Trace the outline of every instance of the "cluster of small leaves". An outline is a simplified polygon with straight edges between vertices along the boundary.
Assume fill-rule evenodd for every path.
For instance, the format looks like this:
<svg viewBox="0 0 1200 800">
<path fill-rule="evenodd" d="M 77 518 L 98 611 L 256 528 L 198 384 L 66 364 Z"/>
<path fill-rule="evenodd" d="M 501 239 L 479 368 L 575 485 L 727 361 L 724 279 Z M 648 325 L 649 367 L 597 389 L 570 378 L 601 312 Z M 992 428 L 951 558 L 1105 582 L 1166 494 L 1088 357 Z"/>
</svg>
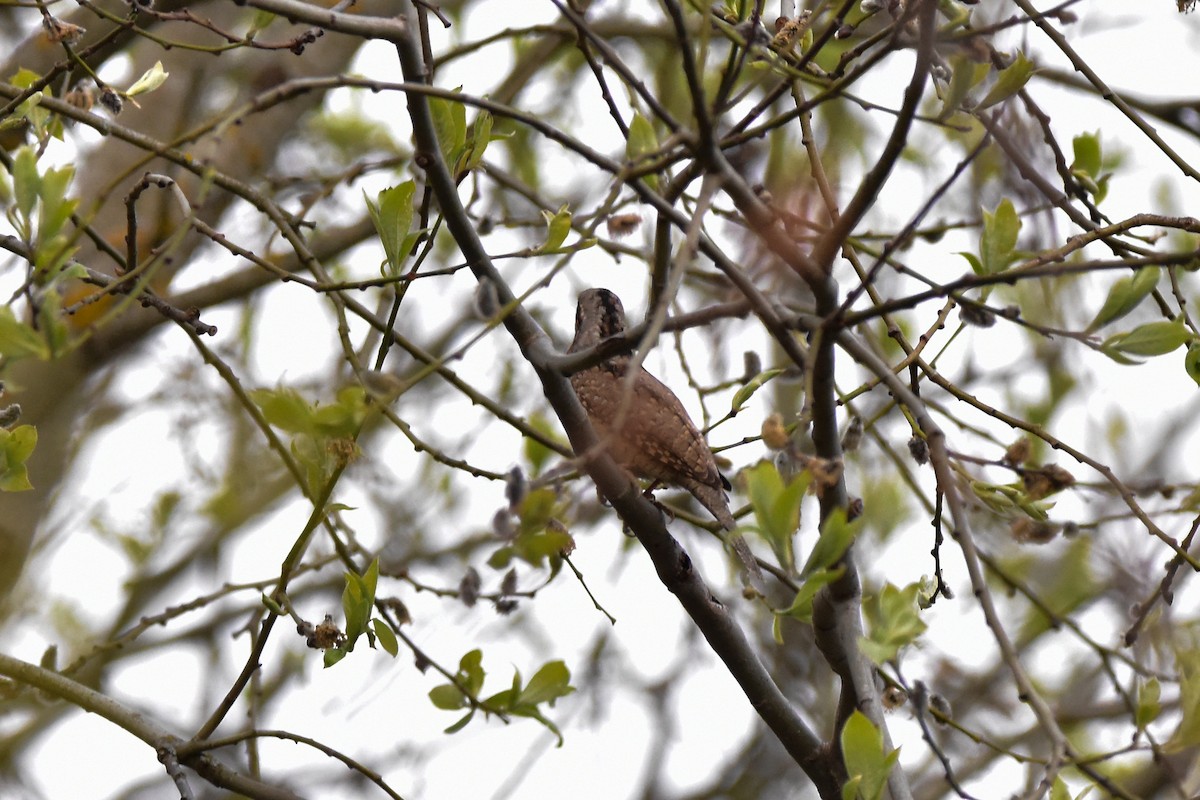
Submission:
<svg viewBox="0 0 1200 800">
<path fill-rule="evenodd" d="M 26 464 L 37 443 L 37 431 L 32 425 L 21 425 L 12 429 L 0 428 L 0 491 L 25 491 L 33 488 L 28 476 Z"/>
<path fill-rule="evenodd" d="M 920 616 L 921 605 L 927 605 L 932 593 L 930 586 L 923 582 L 910 584 L 901 589 L 889 583 L 872 597 L 864 598 L 863 609 L 868 625 L 868 634 L 860 640 L 860 647 L 865 654 L 878 664 L 883 664 L 896 658 L 900 649 L 917 640 L 928 626 Z"/>
<path fill-rule="evenodd" d="M 1100 350 L 1117 363 L 1129 365 L 1141 364 L 1145 358 L 1168 354 L 1187 344 L 1184 369 L 1192 379 L 1200 384 L 1200 340 L 1187 326 L 1181 316 L 1174 319 L 1155 320 L 1138 326 L 1131 330 L 1110 335 L 1100 345 Z M 1114 281 L 1102 306 L 1084 332 L 1090 334 L 1132 312 L 1155 290 L 1160 278 L 1160 268 L 1148 267 Z"/>
<path fill-rule="evenodd" d="M 782 642 L 782 617 L 786 616 L 811 624 L 813 611 L 813 600 L 820 589 L 841 577 L 844 569 L 839 563 L 861 528 L 861 520 L 847 521 L 845 510 L 840 508 L 832 512 L 822 525 L 818 539 L 800 573 L 802 583 L 791 605 L 786 609 L 775 614 L 773 633 L 776 641 Z"/>
<path fill-rule="evenodd" d="M 343 466 L 352 458 L 356 451 L 355 439 L 368 412 L 367 394 L 360 386 L 348 386 L 338 392 L 335 402 L 323 405 L 314 405 L 293 388 L 260 389 L 250 392 L 250 397 L 271 425 L 293 434 L 291 451 L 306 468 L 310 489 L 317 489 L 334 470 Z"/>
<path fill-rule="evenodd" d="M 569 249 L 582 249 L 590 246 L 595 243 L 595 239 L 582 242 L 575 248 L 563 248 L 564 243 L 570 231 L 573 217 L 568 207 L 565 203 L 556 212 L 542 211 L 542 215 L 547 225 L 547 237 L 544 243 L 531 251 L 531 255 L 547 255 L 565 252 Z"/>
<path fill-rule="evenodd" d="M 367 208 L 385 251 L 386 268 L 382 270 L 384 275 L 394 277 L 400 275 L 403 266 L 416 242 L 425 233 L 424 229 L 412 231 L 413 209 L 413 198 L 415 191 L 415 182 L 411 180 L 379 192 L 374 202 L 364 194 Z"/>
<path fill-rule="evenodd" d="M 794 538 L 800 526 L 802 501 L 811 482 L 811 473 L 801 472 L 786 482 L 773 462 L 763 461 L 743 471 L 747 492 L 756 520 L 755 529 L 771 548 L 779 565 L 790 574 L 795 574 Z"/>
<path fill-rule="evenodd" d="M 994 71 L 990 61 L 982 61 L 967 55 L 957 55 L 950 60 L 951 73 L 948 81 L 938 86 L 942 101 L 941 119 L 948 119 L 961 109 L 981 111 L 1005 101 L 1022 90 L 1036 71 L 1033 64 L 1022 53 L 1018 53 L 1013 62 L 1007 67 L 997 72 L 995 78 L 982 99 L 973 102 L 970 97 L 972 90 L 981 84 Z"/>
<path fill-rule="evenodd" d="M 0 194 L 11 195 L 12 202 L 6 212 L 8 221 L 33 255 L 32 296 L 35 300 L 32 322 L 20 321 L 9 306 L 0 307 L 0 354 L 10 361 L 30 357 L 46 360 L 58 357 L 68 349 L 69 331 L 64 321 L 59 286 L 65 279 L 85 277 L 84 269 L 70 260 L 78 248 L 68 223 L 78 204 L 78 200 L 68 197 L 67 191 L 74 176 L 74 169 L 71 165 L 39 171 L 38 156 L 31 146 L 23 146 L 13 155 L 11 171 L 12 186 L 0 182 Z"/>
<path fill-rule="evenodd" d="M 754 529 L 768 542 L 781 566 L 790 574 L 795 574 L 794 539 L 800 523 L 802 501 L 813 479 L 812 474 L 806 469 L 785 482 L 774 463 L 764 461 L 746 470 L 747 491 L 756 519 Z M 848 521 L 845 509 L 837 509 L 823 522 L 818 539 L 798 575 L 801 585 L 791 605 L 775 614 L 774 633 L 776 640 L 782 642 L 782 619 L 789 617 L 811 623 L 813 599 L 821 588 L 838 579 L 845 569 L 838 563 L 861 529 L 861 520 Z"/>
<path fill-rule="evenodd" d="M 379 571 L 378 559 L 374 559 L 362 576 L 350 571 L 345 573 L 345 584 L 342 601 L 345 618 L 344 639 L 325 651 L 324 662 L 326 667 L 336 664 L 352 651 L 360 637 L 365 634 L 371 647 L 377 644 L 394 658 L 398 652 L 398 643 L 395 633 L 386 621 L 373 615 Z"/>
<path fill-rule="evenodd" d="M 21 146 L 11 158 L 11 185 L 7 175 L 0 174 L 0 201 L 7 205 L 6 218 L 32 254 L 32 279 L 28 296 L 32 298 L 30 321 L 20 320 L 10 305 L 0 306 L 0 357 L 7 363 L 30 357 L 45 360 L 57 358 L 69 348 L 69 330 L 64 320 L 59 287 L 64 280 L 84 276 L 83 268 L 70 261 L 77 249 L 68 223 L 79 202 L 67 195 L 74 173 L 71 165 L 40 171 L 37 152 L 31 146 Z M 0 431 L 0 491 L 24 491 L 32 488 L 25 464 L 37 444 L 37 430 L 26 424 L 8 431 L 7 424 Z M 38 93 L 23 103 L 15 116 L 4 123 L 23 120 L 49 135 L 45 114 L 37 107 Z M 18 79 L 29 85 L 30 75 L 20 75 Z"/>
<path fill-rule="evenodd" d="M 516 526 L 511 532 L 509 540 L 494 552 L 488 560 L 489 565 L 498 570 L 508 568 L 515 557 L 535 567 L 542 567 L 548 559 L 552 573 L 556 573 L 561 566 L 562 555 L 571 553 L 575 546 L 574 540 L 559 519 L 561 510 L 559 496 L 552 488 L 542 487 L 525 492 L 515 506 Z"/>
<path fill-rule="evenodd" d="M 0 133 L 27 125 L 35 140 L 41 145 L 45 145 L 52 138 L 62 139 L 63 131 L 62 118 L 41 107 L 42 100 L 46 97 L 52 96 L 52 92 L 48 87 L 37 91 L 19 105 L 10 115 L 0 122 Z M 20 89 L 28 89 L 41 80 L 41 75 L 26 69 L 22 69 L 10 78 L 9 83 Z"/>
<path fill-rule="evenodd" d="M 570 684 L 570 671 L 562 661 L 550 661 L 541 666 L 527 684 L 523 685 L 520 672 L 516 670 L 510 687 L 483 700 L 476 700 L 482 690 L 486 674 L 482 666 L 482 651 L 476 648 L 462 657 L 454 681 L 434 687 L 429 693 L 430 700 L 436 708 L 454 711 L 469 708 L 468 713 L 444 731 L 449 734 L 455 733 L 465 727 L 473 718 L 477 710 L 482 709 L 489 713 L 517 716 L 535 719 L 556 735 L 560 747 L 564 739 L 557 727 L 547 718 L 539 707 L 544 704 L 553 707 L 557 699 L 576 691 Z"/>
<path fill-rule="evenodd" d="M 493 118 L 489 111 L 481 110 L 477 113 L 469 135 L 466 124 L 466 106 L 461 102 L 433 96 L 429 102 L 442 153 L 454 176 L 459 179 L 478 167 L 489 142 L 508 137 L 492 133 Z"/>
<path fill-rule="evenodd" d="M 988 508 L 1005 519 L 1010 519 L 1018 510 L 1032 519 L 1045 522 L 1054 503 L 1032 498 L 1026 491 L 1023 483 L 998 484 L 980 480 L 970 480 L 969 485 L 975 496 Z"/>
<path fill-rule="evenodd" d="M 1021 225 L 1021 221 L 1012 202 L 1006 198 L 997 207 L 994 212 L 983 211 L 983 228 L 980 237 L 978 254 L 966 252 L 961 253 L 971 266 L 975 273 L 982 276 L 994 275 L 1007 269 L 1020 255 L 1016 248 Z"/>
</svg>

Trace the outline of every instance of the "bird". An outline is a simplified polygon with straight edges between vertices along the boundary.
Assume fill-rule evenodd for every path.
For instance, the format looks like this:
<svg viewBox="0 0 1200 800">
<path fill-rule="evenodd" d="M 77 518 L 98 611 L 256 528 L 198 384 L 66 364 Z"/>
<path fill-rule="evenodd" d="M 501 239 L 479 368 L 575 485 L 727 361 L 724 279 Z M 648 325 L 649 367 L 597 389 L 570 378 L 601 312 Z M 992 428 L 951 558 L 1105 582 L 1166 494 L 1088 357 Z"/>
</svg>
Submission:
<svg viewBox="0 0 1200 800">
<path fill-rule="evenodd" d="M 729 507 L 726 491 L 732 487 L 720 472 L 712 452 L 675 393 L 640 365 L 627 392 L 627 376 L 635 367 L 629 354 L 619 354 L 570 375 L 570 381 L 600 442 L 619 465 L 636 476 L 661 484 L 671 484 L 687 490 L 729 532 L 738 527 Z M 605 288 L 585 289 L 578 297 L 574 338 L 567 353 L 581 352 L 627 330 L 624 308 L 618 296 Z M 730 544 L 752 577 L 760 578 L 759 568 L 741 535 L 729 536 Z"/>
</svg>

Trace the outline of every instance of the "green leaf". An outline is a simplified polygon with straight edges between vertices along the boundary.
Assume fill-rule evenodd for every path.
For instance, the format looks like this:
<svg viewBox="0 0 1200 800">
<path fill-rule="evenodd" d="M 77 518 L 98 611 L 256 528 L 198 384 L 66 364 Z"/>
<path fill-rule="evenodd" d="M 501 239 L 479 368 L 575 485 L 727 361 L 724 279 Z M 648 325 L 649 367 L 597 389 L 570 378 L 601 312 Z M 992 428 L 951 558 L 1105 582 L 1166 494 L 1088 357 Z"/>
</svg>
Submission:
<svg viewBox="0 0 1200 800">
<path fill-rule="evenodd" d="M 1176 653 L 1176 663 L 1179 680 L 1179 692 L 1178 707 L 1183 710 L 1179 726 L 1165 745 L 1167 752 L 1177 752 L 1200 744 L 1200 651 L 1195 650 Z"/>
<path fill-rule="evenodd" d="M 545 243 L 534 250 L 532 254 L 549 254 L 558 252 L 571 229 L 572 215 L 565 203 L 557 212 L 553 213 L 543 210 L 542 214 L 547 223 L 547 239 Z"/>
<path fill-rule="evenodd" d="M 575 688 L 569 685 L 570 677 L 570 672 L 562 660 L 547 662 L 534 675 L 524 689 L 519 692 L 516 703 L 520 705 L 536 705 L 547 702 L 551 707 L 558 698 L 574 692 Z"/>
<path fill-rule="evenodd" d="M 980 240 L 980 268 L 985 276 L 1003 271 L 1016 259 L 1015 249 L 1021 225 L 1021 221 L 1011 201 L 1006 198 L 997 207 L 993 213 L 983 212 L 984 225 Z"/>
<path fill-rule="evenodd" d="M 11 360 L 32 356 L 47 361 L 51 355 L 51 350 L 45 339 L 30 326 L 18 320 L 9 306 L 0 306 L 0 354 Z"/>
<path fill-rule="evenodd" d="M 982 263 L 976 255 L 972 253 L 960 250 L 958 254 L 964 257 L 968 261 L 969 265 L 976 274 L 980 275 L 984 274 Z"/>
<path fill-rule="evenodd" d="M 376 618 L 372 620 L 372 627 L 381 647 L 392 657 L 396 657 L 398 653 L 398 641 L 396 636 L 391 627 L 382 619 Z"/>
<path fill-rule="evenodd" d="M 574 539 L 555 519 L 559 504 L 557 491 L 549 487 L 542 487 L 528 492 L 522 500 L 517 510 L 519 520 L 517 534 L 511 543 L 499 549 L 489 562 L 491 566 L 498 568 L 506 567 L 511 556 L 515 556 L 536 567 L 541 567 L 548 558 L 555 563 L 562 552 L 574 549 Z"/>
<path fill-rule="evenodd" d="M 443 156 L 448 166 L 452 168 L 456 165 L 465 148 L 466 134 L 465 106 L 460 102 L 437 97 L 430 97 L 429 104 L 435 128 Z"/>
<path fill-rule="evenodd" d="M 315 435 L 317 431 L 313 406 L 295 390 L 287 387 L 281 387 L 277 389 L 259 389 L 249 392 L 250 399 L 258 406 L 268 423 L 285 431 L 296 433 L 306 433 Z"/>
<path fill-rule="evenodd" d="M 822 525 L 817 542 L 811 552 L 801 573 L 803 577 L 836 565 L 853 542 L 862 526 L 862 518 L 847 522 L 845 509 L 839 507 L 830 513 Z"/>
<path fill-rule="evenodd" d="M 460 661 L 458 677 L 467 690 L 473 694 L 478 694 L 482 687 L 486 674 L 482 667 L 482 650 L 474 649 L 463 656 Z"/>
<path fill-rule="evenodd" d="M 655 132 L 651 123 L 642 114 L 638 113 L 633 116 L 629 126 L 629 135 L 626 145 L 626 157 L 629 162 L 637 163 L 642 157 L 658 151 L 659 146 Z M 657 177 L 653 175 L 647 175 L 642 178 L 651 189 L 657 189 Z"/>
<path fill-rule="evenodd" d="M 1128 356 L 1154 356 L 1169 353 L 1193 339 L 1193 335 L 1180 318 L 1176 320 L 1159 320 L 1144 324 L 1127 333 L 1117 334 L 1106 340 L 1101 346 L 1105 351 L 1113 350 Z"/>
<path fill-rule="evenodd" d="M 249 26 L 245 35 L 247 39 L 252 40 L 261 32 L 265 30 L 274 23 L 277 18 L 276 14 L 269 12 L 260 10 L 256 10 L 251 18 Z"/>
<path fill-rule="evenodd" d="M 345 572 L 345 585 L 343 593 L 343 610 L 345 617 L 346 650 L 353 650 L 355 643 L 365 630 L 371 615 L 373 598 L 369 594 L 363 578 L 351 572 Z"/>
<path fill-rule="evenodd" d="M 771 369 L 760 373 L 738 389 L 733 398 L 731 405 L 731 416 L 739 412 L 754 393 L 773 378 L 783 373 L 784 369 Z"/>
<path fill-rule="evenodd" d="M 371 602 L 374 602 L 378 580 L 379 570 L 378 558 L 374 558 L 367 569 L 363 574 L 362 578 L 368 592 Z"/>
<path fill-rule="evenodd" d="M 351 572 L 345 572 L 345 587 L 343 593 L 343 606 L 346 622 L 345 629 L 346 641 L 345 650 L 352 651 L 358 638 L 367 631 L 373 608 L 378 576 L 378 560 L 376 557 L 361 576 Z"/>
<path fill-rule="evenodd" d="M 1188 375 L 1200 386 L 1200 342 L 1190 344 L 1185 356 L 1185 369 Z"/>
<path fill-rule="evenodd" d="M 277 616 L 283 616 L 287 613 L 278 602 L 265 593 L 261 593 L 261 601 L 264 606 Z"/>
<path fill-rule="evenodd" d="M 1139 685 L 1138 689 L 1135 721 L 1138 729 L 1143 729 L 1149 724 L 1157 719 L 1162 709 L 1160 701 L 1161 693 L 1161 687 L 1157 679 L 1153 677 Z"/>
<path fill-rule="evenodd" d="M 803 472 L 795 476 L 786 484 L 774 463 L 767 461 L 762 461 L 745 471 L 747 483 L 747 493 L 754 511 L 758 532 L 771 546 L 779 562 L 789 573 L 794 572 L 795 564 L 793 545 L 795 534 L 799 527 L 802 501 L 811 479 L 811 473 Z"/>
<path fill-rule="evenodd" d="M 474 121 L 472 133 L 468 141 L 462 171 L 468 171 L 476 169 L 481 162 L 487 146 L 492 139 L 493 117 L 487 110 L 480 110 L 476 116 Z"/>
<path fill-rule="evenodd" d="M 552 706 L 557 698 L 569 694 L 575 690 L 569 684 L 569 672 L 561 660 L 545 664 L 523 689 L 519 671 L 515 671 L 511 687 L 488 698 L 485 702 L 489 707 L 500 708 L 514 715 L 535 719 L 556 735 L 560 747 L 563 742 L 563 737 L 558 729 L 542 712 L 538 707 L 541 703 L 547 703 Z"/>
<path fill-rule="evenodd" d="M 57 290 L 50 288 L 43 293 L 38 309 L 38 319 L 39 327 L 43 332 L 49 346 L 51 358 L 58 358 L 66 352 L 70 335 L 70 329 L 66 322 L 62 309 L 61 298 Z"/>
<path fill-rule="evenodd" d="M 1111 174 L 1101 174 L 1103 163 L 1099 132 L 1074 136 L 1073 143 L 1074 159 L 1070 167 L 1070 172 L 1083 187 L 1094 196 L 1097 203 L 1102 202 L 1107 193 L 1107 186 Z"/>
<path fill-rule="evenodd" d="M 483 684 L 485 675 L 481 665 L 483 653 L 478 648 L 465 654 L 460 660 L 459 669 L 455 676 L 458 683 L 472 695 L 477 695 Z M 462 689 L 452 683 L 435 686 L 428 694 L 435 707 L 445 710 L 456 710 L 466 707 L 470 704 Z M 452 726 L 453 730 L 447 729 L 448 733 L 461 729 L 471 719 L 469 715 Z"/>
<path fill-rule="evenodd" d="M 1144 361 L 1128 357 L 1122 354 L 1114 348 L 1101 345 L 1100 350 L 1103 354 L 1107 356 L 1113 361 L 1119 364 L 1134 366 L 1139 365 L 1144 363 Z"/>
<path fill-rule="evenodd" d="M 840 739 L 847 774 L 850 780 L 843 788 L 843 800 L 878 800 L 882 797 L 888 776 L 899 759 L 899 750 L 895 749 L 888 753 L 884 753 L 883 738 L 879 731 L 861 711 L 855 710 L 847 720 L 841 732 Z"/>
<path fill-rule="evenodd" d="M 452 725 L 443 730 L 445 734 L 453 734 L 464 728 L 471 720 L 474 716 L 475 710 L 473 709 Z"/>
<path fill-rule="evenodd" d="M 324 437 L 351 438 L 357 435 L 368 412 L 367 394 L 364 388 L 358 385 L 350 385 L 339 390 L 335 402 L 313 408 L 312 419 L 317 434 Z"/>
<path fill-rule="evenodd" d="M 36 447 L 38 438 L 36 428 L 31 425 L 21 425 L 11 430 L 0 428 L 0 491 L 12 492 L 29 490 L 34 488 L 28 478 L 26 462 Z"/>
<path fill-rule="evenodd" d="M 801 585 L 789 608 L 776 612 L 776 622 L 775 637 L 777 642 L 782 643 L 782 638 L 778 623 L 780 618 L 786 616 L 811 624 L 813 613 L 813 601 L 818 591 L 823 587 L 837 580 L 844 572 L 844 566 L 833 569 L 819 570 L 810 575 Z"/>
<path fill-rule="evenodd" d="M 1099 132 L 1082 134 L 1072 139 L 1074 160 L 1071 166 L 1072 171 L 1078 170 L 1090 176 L 1098 176 L 1102 168 L 1102 162 Z"/>
<path fill-rule="evenodd" d="M 341 648 L 330 648 L 323 653 L 323 663 L 325 668 L 330 668 L 345 658 L 349 651 Z"/>
<path fill-rule="evenodd" d="M 413 215 L 412 201 L 415 190 L 415 181 L 409 181 L 383 190 L 378 193 L 376 203 L 364 194 L 368 210 L 384 248 L 388 269 L 384 274 L 394 276 L 399 274 L 419 233 L 410 234 Z"/>
<path fill-rule="evenodd" d="M 1130 313 L 1153 291 L 1160 277 L 1159 267 L 1143 268 L 1134 274 L 1117 280 L 1110 289 L 1105 301 L 1100 310 L 1084 332 L 1091 333 L 1103 326 Z"/>
<path fill-rule="evenodd" d="M 429 691 L 428 695 L 434 707 L 444 710 L 458 710 L 466 706 L 466 698 L 458 688 L 452 684 L 443 684 L 434 687 Z"/>
<path fill-rule="evenodd" d="M 38 230 L 39 245 L 44 247 L 49 246 L 51 241 L 61 230 L 78 204 L 77 200 L 66 199 L 66 191 L 74 175 L 74 166 L 67 165 L 63 167 L 48 169 L 42 179 L 39 195 L 40 202 Z"/>
<path fill-rule="evenodd" d="M 1024 87 L 1035 72 L 1034 65 L 1023 54 L 1019 52 L 1015 61 L 1008 67 L 1000 72 L 995 83 L 977 106 L 977 110 L 982 110 L 1004 101 L 1018 92 Z"/>
<path fill-rule="evenodd" d="M 889 582 L 879 594 L 864 601 L 864 612 L 868 625 L 868 635 L 860 640 L 860 649 L 876 663 L 881 665 L 895 658 L 901 648 L 917 640 L 927 627 L 920 615 L 920 596 L 922 588 L 920 583 L 912 583 L 900 590 Z"/>
<path fill-rule="evenodd" d="M 41 177 L 37 170 L 37 158 L 32 147 L 27 145 L 19 148 L 13 159 L 12 173 L 14 192 L 18 214 L 26 220 L 30 219 L 41 190 Z M 28 236 L 27 230 L 23 235 Z"/>
<path fill-rule="evenodd" d="M 524 437 L 523 442 L 523 453 L 530 465 L 532 475 L 537 477 L 545 464 L 556 453 L 539 441 L 530 437 Z M 561 439 L 558 431 L 547 419 L 543 414 L 534 412 L 529 419 L 529 426 L 549 438 Z"/>
</svg>

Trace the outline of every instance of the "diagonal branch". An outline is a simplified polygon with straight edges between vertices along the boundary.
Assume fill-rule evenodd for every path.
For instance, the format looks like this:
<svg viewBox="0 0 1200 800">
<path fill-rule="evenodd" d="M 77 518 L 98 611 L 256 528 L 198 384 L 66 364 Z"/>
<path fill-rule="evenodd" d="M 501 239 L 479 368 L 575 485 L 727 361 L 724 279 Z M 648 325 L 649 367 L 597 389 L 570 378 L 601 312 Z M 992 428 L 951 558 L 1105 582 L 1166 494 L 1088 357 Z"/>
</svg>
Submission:
<svg viewBox="0 0 1200 800">
<path fill-rule="evenodd" d="M 98 715 L 122 728 L 155 749 L 162 761 L 167 764 L 176 759 L 176 749 L 185 741 L 143 713 L 135 710 L 60 674 L 0 653 L 0 674 L 64 700 L 81 709 Z M 299 800 L 299 796 L 285 788 L 270 785 L 238 773 L 206 754 L 200 754 L 178 759 L 182 763 L 214 785 L 257 800 Z"/>
</svg>

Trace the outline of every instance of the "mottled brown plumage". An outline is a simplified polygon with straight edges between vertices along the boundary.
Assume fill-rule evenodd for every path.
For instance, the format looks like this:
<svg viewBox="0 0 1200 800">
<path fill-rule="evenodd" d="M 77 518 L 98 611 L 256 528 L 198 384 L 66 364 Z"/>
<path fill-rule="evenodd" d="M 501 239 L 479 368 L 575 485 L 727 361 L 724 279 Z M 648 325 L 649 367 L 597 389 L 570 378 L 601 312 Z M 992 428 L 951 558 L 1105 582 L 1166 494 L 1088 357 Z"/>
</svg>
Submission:
<svg viewBox="0 0 1200 800">
<path fill-rule="evenodd" d="M 629 355 L 619 355 L 572 375 L 570 380 L 598 436 L 616 461 L 635 475 L 686 489 L 728 530 L 734 530 L 736 523 L 729 509 L 725 490 L 729 486 L 718 470 L 713 456 L 704 439 L 673 392 L 640 366 L 624 408 L 625 377 L 632 366 Z M 568 353 L 583 350 L 625 330 L 626 324 L 622 303 L 616 295 L 605 289 L 588 289 L 580 294 L 577 309 L 575 336 Z M 621 426 L 619 431 L 612 430 L 619 417 Z"/>
</svg>

